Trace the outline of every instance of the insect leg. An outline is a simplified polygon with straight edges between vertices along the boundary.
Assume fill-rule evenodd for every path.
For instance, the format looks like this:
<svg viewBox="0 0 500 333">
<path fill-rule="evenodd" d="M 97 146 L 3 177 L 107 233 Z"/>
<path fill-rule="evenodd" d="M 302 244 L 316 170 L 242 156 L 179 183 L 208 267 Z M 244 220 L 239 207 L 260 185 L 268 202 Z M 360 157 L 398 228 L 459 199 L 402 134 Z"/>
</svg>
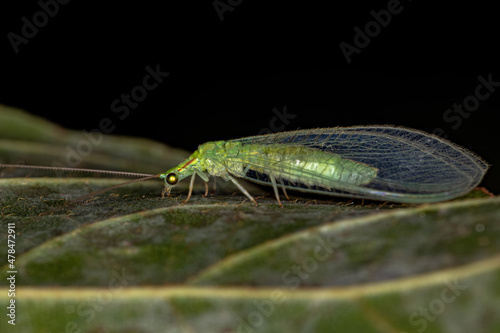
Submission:
<svg viewBox="0 0 500 333">
<path fill-rule="evenodd" d="M 287 200 L 291 200 L 290 199 L 287 194 L 285 187 L 284 188 L 283 184 L 281 184 L 282 186 L 282 190 Z"/>
<path fill-rule="evenodd" d="M 194 182 L 196 174 L 197 173 L 193 173 L 193 175 L 192 175 L 189 187 L 188 195 L 185 201 L 182 202 L 185 203 L 188 201 L 192 194 L 193 186 L 194 188 Z"/>
<path fill-rule="evenodd" d="M 277 185 L 275 177 L 271 175 L 268 175 L 271 181 L 272 185 L 275 195 L 276 198 L 280 207 L 283 207 L 282 203 L 281 203 L 279 195 L 279 191 Z"/>
<path fill-rule="evenodd" d="M 215 195 L 217 186 L 217 178 L 215 177 L 213 177 L 213 183 L 212 190 L 212 194 Z M 209 181 L 206 181 L 205 184 L 205 192 L 204 196 L 207 197 L 209 193 Z"/>
<path fill-rule="evenodd" d="M 238 187 L 240 191 L 244 194 L 257 206 L 258 204 L 254 198 L 249 194 L 247 190 L 236 181 L 233 177 L 228 174 L 224 176 L 226 176 L 229 179 Z"/>
<path fill-rule="evenodd" d="M 208 195 L 209 190 L 208 186 L 208 182 L 205 182 L 205 192 L 204 196 L 207 197 Z"/>
<path fill-rule="evenodd" d="M 217 191 L 216 193 L 217 189 L 217 180 L 214 176 L 213 189 L 213 194 L 216 195 Z"/>
</svg>

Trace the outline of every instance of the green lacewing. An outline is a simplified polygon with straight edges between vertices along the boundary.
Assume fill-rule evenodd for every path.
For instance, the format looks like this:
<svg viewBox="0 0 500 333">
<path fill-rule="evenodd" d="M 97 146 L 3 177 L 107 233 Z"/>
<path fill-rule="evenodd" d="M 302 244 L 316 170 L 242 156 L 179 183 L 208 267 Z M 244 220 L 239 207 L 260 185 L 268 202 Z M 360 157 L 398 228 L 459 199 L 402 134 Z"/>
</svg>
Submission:
<svg viewBox="0 0 500 333">
<path fill-rule="evenodd" d="M 240 178 L 264 185 L 272 186 L 278 203 L 282 206 L 279 193 L 280 188 L 288 199 L 287 190 L 291 190 L 342 197 L 369 199 L 405 203 L 422 203 L 448 200 L 467 193 L 479 184 L 488 168 L 487 163 L 473 153 L 445 139 L 413 129 L 390 126 L 359 126 L 290 131 L 231 140 L 207 142 L 199 146 L 197 150 L 177 166 L 157 175 L 129 173 L 117 173 L 130 176 L 145 177 L 131 182 L 155 178 L 163 179 L 165 183 L 162 195 L 170 195 L 172 188 L 185 177 L 192 176 L 186 203 L 192 194 L 195 176 L 199 176 L 206 184 L 211 176 L 220 177 L 235 184 L 254 204 L 258 203 L 235 178 Z M 76 170 L 72 168 L 53 168 L 58 169 Z M 90 171 L 85 168 L 78 171 Z"/>
</svg>

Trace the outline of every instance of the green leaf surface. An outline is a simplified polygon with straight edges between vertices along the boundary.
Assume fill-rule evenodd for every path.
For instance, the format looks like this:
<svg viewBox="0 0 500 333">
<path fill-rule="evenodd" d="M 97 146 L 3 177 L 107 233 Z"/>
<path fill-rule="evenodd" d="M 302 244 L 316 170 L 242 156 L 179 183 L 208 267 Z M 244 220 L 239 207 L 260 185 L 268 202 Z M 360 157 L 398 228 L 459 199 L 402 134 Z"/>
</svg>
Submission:
<svg viewBox="0 0 500 333">
<path fill-rule="evenodd" d="M 131 184 L 91 197 L 88 193 L 121 183 L 123 179 L 44 177 L 48 173 L 14 170 L 0 170 L 0 214 L 2 233 L 7 235 L 9 226 L 15 230 L 15 274 L 5 259 L 1 264 L 0 300 L 5 313 L 11 299 L 15 299 L 16 326 L 9 324 L 7 315 L 0 323 L 0 331 L 45 332 L 500 332 L 500 198 L 491 198 L 479 191 L 451 202 L 420 206 L 346 200 L 327 197 L 294 196 L 279 209 L 271 191 L 248 184 L 244 186 L 259 200 L 256 208 L 230 184 L 218 182 L 216 195 L 203 196 L 204 184 L 196 184 L 194 194 L 186 205 L 187 182 L 179 184 L 171 197 L 161 199 L 162 182 L 152 181 Z M 54 161 L 64 164 L 69 147 L 75 149 L 82 139 L 82 132 L 66 130 L 18 110 L 0 106 L 0 161 L 52 165 Z M 157 173 L 178 163 L 188 154 L 149 140 L 104 136 L 78 166 Z M 0 239 L 0 248 L 6 259 L 9 248 L 6 236 Z M 15 297 L 9 297 L 10 281 L 12 274 L 15 278 Z M 36 128 L 40 141 L 29 135 Z M 50 135 L 57 128 L 57 136 Z"/>
</svg>

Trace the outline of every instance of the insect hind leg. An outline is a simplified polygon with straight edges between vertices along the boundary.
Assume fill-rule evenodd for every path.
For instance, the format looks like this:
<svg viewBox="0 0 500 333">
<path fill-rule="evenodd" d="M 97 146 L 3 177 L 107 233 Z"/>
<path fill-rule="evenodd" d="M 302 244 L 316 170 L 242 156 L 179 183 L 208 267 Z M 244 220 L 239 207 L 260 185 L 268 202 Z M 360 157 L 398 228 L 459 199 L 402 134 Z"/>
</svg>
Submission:
<svg viewBox="0 0 500 333">
<path fill-rule="evenodd" d="M 283 206 L 280 199 L 279 195 L 279 191 L 277 185 L 276 178 L 274 176 L 270 175 L 269 175 L 275 195 L 276 198 L 280 207 L 284 207 Z M 286 191 L 285 194 L 286 196 Z M 283 189 L 284 191 L 284 188 Z M 288 196 L 287 197 L 288 199 Z"/>
<path fill-rule="evenodd" d="M 282 187 L 282 190 L 286 198 L 286 199 L 290 201 L 290 199 L 286 191 L 285 187 Z"/>
</svg>

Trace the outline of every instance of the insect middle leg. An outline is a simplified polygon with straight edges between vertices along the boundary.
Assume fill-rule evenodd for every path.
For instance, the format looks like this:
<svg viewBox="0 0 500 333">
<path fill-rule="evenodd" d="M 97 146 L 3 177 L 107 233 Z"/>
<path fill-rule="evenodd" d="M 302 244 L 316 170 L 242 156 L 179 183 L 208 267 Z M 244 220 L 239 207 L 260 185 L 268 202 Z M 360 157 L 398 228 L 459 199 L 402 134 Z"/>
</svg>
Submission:
<svg viewBox="0 0 500 333">
<path fill-rule="evenodd" d="M 213 176 L 213 181 L 212 194 L 216 195 L 217 185 L 217 179 L 214 177 Z M 205 181 L 205 192 L 204 196 L 207 197 L 209 193 L 209 182 L 207 181 Z"/>
<path fill-rule="evenodd" d="M 205 190 L 204 197 L 207 197 L 208 195 L 209 190 L 208 183 L 209 182 L 205 182 Z"/>
<path fill-rule="evenodd" d="M 257 206 L 258 204 L 255 199 L 251 196 L 245 188 L 236 181 L 233 177 L 228 174 L 226 175 L 225 176 L 233 182 L 243 194 L 244 194 Z"/>
</svg>

